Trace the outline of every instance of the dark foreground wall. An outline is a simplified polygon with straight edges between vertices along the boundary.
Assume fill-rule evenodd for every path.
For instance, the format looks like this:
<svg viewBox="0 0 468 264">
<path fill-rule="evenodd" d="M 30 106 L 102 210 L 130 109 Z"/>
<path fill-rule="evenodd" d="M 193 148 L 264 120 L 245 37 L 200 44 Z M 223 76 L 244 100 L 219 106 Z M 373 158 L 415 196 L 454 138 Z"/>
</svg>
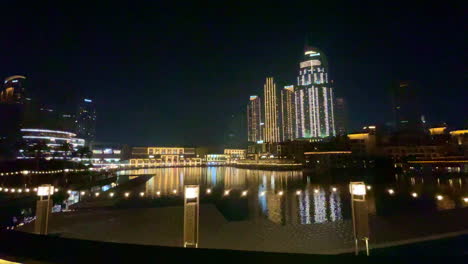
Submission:
<svg viewBox="0 0 468 264">
<path fill-rule="evenodd" d="M 15 231 L 2 230 L 0 233 L 0 254 L 13 257 L 18 261 L 29 259 L 40 261 L 55 263 L 206 263 L 210 262 L 225 263 L 229 263 L 236 262 L 241 264 L 246 261 L 260 263 L 294 263 L 292 261 L 307 261 L 307 263 L 326 258 L 326 256 L 322 256 L 299 254 L 268 253 L 225 250 L 200 249 L 139 245 L 103 242 L 63 238 L 50 236 L 43 236 Z"/>
<path fill-rule="evenodd" d="M 207 249 L 197 249 L 114 243 L 63 238 L 50 236 L 43 236 L 15 231 L 0 230 L 0 259 L 9 258 L 9 260 L 25 263 L 222 263 L 236 263 L 240 264 L 253 263 L 358 263 L 438 263 L 444 259 L 439 260 L 433 256 L 467 256 L 468 234 L 456 237 L 401 246 L 371 250 L 371 258 L 361 255 L 356 257 L 352 254 L 336 255 L 314 255 L 225 250 Z M 380 256 L 392 256 L 385 260 Z"/>
</svg>

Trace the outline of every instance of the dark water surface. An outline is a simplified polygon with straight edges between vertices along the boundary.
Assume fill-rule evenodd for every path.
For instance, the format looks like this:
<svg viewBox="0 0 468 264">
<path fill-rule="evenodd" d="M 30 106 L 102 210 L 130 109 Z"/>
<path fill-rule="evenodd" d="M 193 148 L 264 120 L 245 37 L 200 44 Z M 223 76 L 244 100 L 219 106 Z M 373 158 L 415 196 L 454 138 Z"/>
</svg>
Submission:
<svg viewBox="0 0 468 264">
<path fill-rule="evenodd" d="M 123 191 L 128 192 L 132 195 L 137 195 L 143 192 L 145 199 L 182 198 L 184 184 L 200 184 L 202 202 L 208 200 L 214 203 L 226 219 L 233 221 L 260 218 L 266 218 L 277 224 L 307 224 L 342 221 L 351 217 L 350 208 L 350 197 L 348 184 L 350 180 L 365 179 L 368 184 L 367 199 L 370 214 L 380 216 L 400 214 L 419 214 L 468 207 L 468 202 L 463 201 L 468 195 L 468 184 L 466 176 L 455 177 L 410 175 L 380 175 L 370 172 L 366 175 L 341 175 L 337 173 L 333 175 L 320 175 L 299 171 L 266 171 L 242 169 L 227 167 L 211 167 L 207 168 L 182 168 L 144 169 L 120 172 L 118 178 L 126 179 L 126 175 L 150 174 L 154 176 L 142 184 Z M 380 182 L 373 184 L 367 182 Z"/>
</svg>

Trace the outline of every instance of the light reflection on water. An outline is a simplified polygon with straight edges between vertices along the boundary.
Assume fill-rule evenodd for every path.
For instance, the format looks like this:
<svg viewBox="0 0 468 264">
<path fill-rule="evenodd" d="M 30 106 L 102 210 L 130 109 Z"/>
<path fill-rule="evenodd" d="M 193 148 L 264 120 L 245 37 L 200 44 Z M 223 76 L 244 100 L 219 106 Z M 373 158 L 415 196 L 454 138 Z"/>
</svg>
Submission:
<svg viewBox="0 0 468 264">
<path fill-rule="evenodd" d="M 350 218 L 350 205 L 348 188 L 347 184 L 314 184 L 300 171 L 265 171 L 241 169 L 226 167 L 211 167 L 207 168 L 177 168 L 143 169 L 124 172 L 119 173 L 123 175 L 148 174 L 155 175 L 136 191 L 144 191 L 146 197 L 155 198 L 162 196 L 181 196 L 184 184 L 199 184 L 202 191 L 201 196 L 210 195 L 217 203 L 231 199 L 232 203 L 222 203 L 219 207 L 221 212 L 226 206 L 231 211 L 238 212 L 238 215 L 246 215 L 251 219 L 262 217 L 278 224 L 309 224 L 341 221 Z M 427 180 L 425 184 L 423 179 L 401 175 L 396 177 L 394 182 L 383 185 L 373 185 L 367 196 L 369 212 L 375 215 L 382 211 L 388 211 L 392 213 L 411 212 L 418 208 L 422 210 L 446 210 L 468 206 L 463 202 L 462 197 L 467 194 L 466 186 L 461 185 L 466 179 L 447 180 L 443 181 Z M 388 195 L 387 188 L 395 188 L 395 195 Z M 438 200 L 433 198 L 439 193 L 443 193 L 443 200 Z M 411 192 L 418 192 L 418 200 L 411 197 Z M 241 197 L 240 193 L 245 190 L 249 192 L 245 197 Z M 229 195 L 223 196 L 224 190 L 230 190 Z M 212 190 L 211 195 L 204 192 L 208 188 Z M 298 195 L 295 190 L 301 190 Z"/>
</svg>

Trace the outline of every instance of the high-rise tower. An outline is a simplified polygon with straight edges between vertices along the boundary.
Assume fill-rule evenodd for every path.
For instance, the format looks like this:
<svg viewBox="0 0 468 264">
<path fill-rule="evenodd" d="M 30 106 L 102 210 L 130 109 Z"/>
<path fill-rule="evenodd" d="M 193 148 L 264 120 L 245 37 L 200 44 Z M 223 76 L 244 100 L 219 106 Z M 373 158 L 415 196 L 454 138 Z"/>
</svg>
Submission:
<svg viewBox="0 0 468 264">
<path fill-rule="evenodd" d="M 86 143 L 89 144 L 93 142 L 95 138 L 96 130 L 96 111 L 94 103 L 91 99 L 84 99 L 80 104 L 78 110 L 77 117 L 76 115 L 77 121 L 76 119 L 77 125 L 77 133 L 79 137 L 85 139 Z"/>
<path fill-rule="evenodd" d="M 264 86 L 265 106 L 265 126 L 264 141 L 268 143 L 275 143 L 280 141 L 278 121 L 278 104 L 276 92 L 276 85 L 274 81 L 273 77 L 268 77 Z"/>
<path fill-rule="evenodd" d="M 400 131 L 421 131 L 423 127 L 421 119 L 421 113 L 417 93 L 416 86 L 414 82 L 406 81 L 400 81 L 402 82 L 395 83 L 392 88 L 393 96 L 393 107 L 394 111 L 396 128 Z"/>
<path fill-rule="evenodd" d="M 336 98 L 335 101 L 335 109 L 334 107 L 335 113 L 335 126 L 336 134 L 342 136 L 347 134 L 347 128 L 348 124 L 347 121 L 348 121 L 347 117 L 348 117 L 346 100 L 343 98 Z"/>
<path fill-rule="evenodd" d="M 281 91 L 281 120 L 282 122 L 281 127 L 282 137 L 282 141 L 295 140 L 295 110 L 294 89 L 294 85 L 289 85 L 284 87 Z"/>
<path fill-rule="evenodd" d="M 321 138 L 335 135 L 334 110 L 333 89 L 329 80 L 328 73 L 328 65 L 325 55 L 320 50 L 311 47 L 307 47 L 304 53 L 304 57 L 300 64 L 299 76 L 297 78 L 298 88 L 295 92 L 296 132 L 296 138 Z"/>
<path fill-rule="evenodd" d="M 261 99 L 258 95 L 250 96 L 249 104 L 247 106 L 247 110 L 248 132 L 248 142 L 257 142 L 263 140 L 263 129 L 262 116 Z"/>
</svg>

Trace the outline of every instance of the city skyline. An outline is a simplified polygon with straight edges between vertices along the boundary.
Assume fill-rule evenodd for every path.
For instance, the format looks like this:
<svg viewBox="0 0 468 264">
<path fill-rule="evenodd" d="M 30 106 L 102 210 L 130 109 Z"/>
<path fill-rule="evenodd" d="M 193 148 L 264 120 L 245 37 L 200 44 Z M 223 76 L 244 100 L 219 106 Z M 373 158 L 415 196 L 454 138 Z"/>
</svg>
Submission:
<svg viewBox="0 0 468 264">
<path fill-rule="evenodd" d="M 230 122 L 238 124 L 237 138 L 247 139 L 245 99 L 252 94 L 261 94 L 265 76 L 274 76 L 279 89 L 291 83 L 281 83 L 296 78 L 296 65 L 301 56 L 305 36 L 309 35 L 309 42 L 323 50 L 331 62 L 329 67 L 337 97 L 345 98 L 349 109 L 350 126 L 353 131 L 367 124 L 392 121 L 392 108 L 389 88 L 394 80 L 415 80 L 425 92 L 419 94 L 421 101 L 427 102 L 423 113 L 430 123 L 446 122 L 454 126 L 462 126 L 467 122 L 452 114 L 467 111 L 460 94 L 464 86 L 462 78 L 463 62 L 455 47 L 463 47 L 459 25 L 455 20 L 437 19 L 432 9 L 386 9 L 389 15 L 379 16 L 380 6 L 371 6 L 362 10 L 349 9 L 342 7 L 328 10 L 327 6 L 319 4 L 316 8 L 324 11 L 307 21 L 294 17 L 296 9 L 291 6 L 284 9 L 284 16 L 280 18 L 276 12 L 263 12 L 258 18 L 244 19 L 239 23 L 234 22 L 234 15 L 221 8 L 218 12 L 227 12 L 225 17 L 212 24 L 213 14 L 201 18 L 197 15 L 186 15 L 189 7 L 176 16 L 180 22 L 167 22 L 171 12 L 164 14 L 165 7 L 150 5 L 144 13 L 137 9 L 140 18 L 131 17 L 128 25 L 116 18 L 121 11 L 105 6 L 98 6 L 86 12 L 87 20 L 81 20 L 79 10 L 65 16 L 63 10 L 70 11 L 71 5 L 58 6 L 40 5 L 25 11 L 24 20 L 8 19 L 20 7 L 12 3 L 7 5 L 12 12 L 7 13 L 6 26 L 9 37 L 1 46 L 6 52 L 0 71 L 1 78 L 13 75 L 24 75 L 31 84 L 25 88 L 49 96 L 52 104 L 78 91 L 96 100 L 99 119 L 96 129 L 99 140 L 128 143 L 134 145 L 156 144 L 163 145 L 186 144 L 222 144 Z M 342 16 L 333 23 L 327 20 L 335 11 Z M 391 23 L 389 18 L 397 15 L 400 19 L 398 23 Z M 439 8 L 436 12 L 449 13 L 453 9 Z M 149 34 L 153 28 L 161 28 L 160 34 Z M 189 33 L 195 29 L 200 29 L 201 34 Z M 240 8 L 236 10 L 244 15 L 247 11 Z M 184 21 L 194 20 L 188 27 Z M 22 28 L 21 32 L 10 31 L 16 28 Z M 69 27 L 77 34 L 70 35 Z M 417 24 L 418 18 L 426 20 Z"/>
<path fill-rule="evenodd" d="M 420 3 L 388 1 L 359 2 L 349 1 L 257 2 L 228 1 L 174 3 L 170 1 L 123 1 L 87 3 L 9 0 L 2 2 L 0 57 L 0 198 L 3 207 L 0 216 L 0 263 L 135 263 L 214 261 L 269 263 L 310 263 L 317 259 L 338 264 L 345 257 L 359 261 L 371 256 L 398 256 L 407 261 L 433 256 L 467 256 L 468 170 L 468 106 L 466 102 L 465 9 L 463 3 Z"/>
</svg>

